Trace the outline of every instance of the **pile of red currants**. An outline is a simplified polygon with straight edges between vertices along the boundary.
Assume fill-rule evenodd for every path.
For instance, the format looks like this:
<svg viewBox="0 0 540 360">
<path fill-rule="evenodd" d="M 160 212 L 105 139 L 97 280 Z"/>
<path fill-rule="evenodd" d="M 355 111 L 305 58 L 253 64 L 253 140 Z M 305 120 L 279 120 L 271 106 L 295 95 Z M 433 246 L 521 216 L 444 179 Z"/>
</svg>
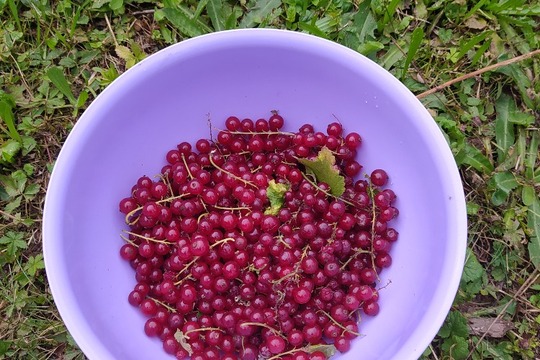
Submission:
<svg viewBox="0 0 540 360">
<path fill-rule="evenodd" d="M 121 236 L 126 241 L 119 253 L 134 269 L 137 283 L 127 299 L 148 318 L 143 329 L 148 336 L 161 338 L 164 351 L 179 359 L 206 360 L 277 360 L 327 360 L 335 351 L 348 352 L 352 340 L 360 335 L 358 325 L 361 315 L 374 316 L 379 312 L 377 285 L 380 271 L 392 264 L 390 250 L 399 233 L 388 225 L 399 213 L 393 205 L 397 195 L 387 187 L 388 177 L 384 170 L 378 169 L 360 178 L 362 167 L 355 158 L 362 141 L 356 132 L 345 134 L 339 122 L 328 124 L 326 133 L 315 131 L 312 125 L 305 124 L 295 133 L 282 131 L 284 119 L 275 112 L 269 119 L 252 120 L 229 117 L 215 139 L 199 139 L 193 147 L 185 141 L 166 154 L 167 163 L 157 178 L 141 177 L 131 190 L 131 196 L 121 200 L 119 206 L 129 227 Z"/>
</svg>

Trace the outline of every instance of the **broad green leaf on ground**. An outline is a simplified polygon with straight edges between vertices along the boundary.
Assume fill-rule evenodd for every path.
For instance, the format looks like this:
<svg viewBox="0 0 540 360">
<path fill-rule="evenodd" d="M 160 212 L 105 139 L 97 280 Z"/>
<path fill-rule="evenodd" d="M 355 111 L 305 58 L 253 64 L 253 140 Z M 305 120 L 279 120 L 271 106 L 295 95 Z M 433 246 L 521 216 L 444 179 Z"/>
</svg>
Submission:
<svg viewBox="0 0 540 360">
<path fill-rule="evenodd" d="M 515 111 L 516 106 L 514 99 L 503 92 L 496 103 L 496 110 L 497 114 L 495 122 L 495 137 L 496 139 L 498 159 L 499 163 L 503 162 L 507 155 L 508 151 L 515 141 L 514 128 L 513 124 L 509 121 L 510 113 Z"/>
<path fill-rule="evenodd" d="M 370 8 L 371 0 L 367 0 L 360 3 L 358 10 L 354 18 L 353 22 L 356 28 L 360 43 L 363 43 L 367 40 L 371 40 L 375 38 L 374 33 L 377 28 L 377 22 L 372 13 Z"/>
<path fill-rule="evenodd" d="M 115 51 L 118 56 L 125 61 L 127 69 L 133 66 L 137 63 L 145 58 L 146 54 L 140 47 L 137 43 L 133 42 L 129 47 L 121 45 L 116 46 Z"/>
<path fill-rule="evenodd" d="M 512 117 L 509 118 L 509 121 L 515 124 L 525 126 L 525 127 L 533 124 L 535 120 L 535 119 L 534 115 L 522 112 L 515 112 Z"/>
<path fill-rule="evenodd" d="M 526 206 L 531 206 L 535 200 L 536 200 L 538 195 L 536 194 L 535 190 L 532 186 L 528 185 L 524 185 L 526 186 L 523 186 L 521 195 L 523 204 Z"/>
<path fill-rule="evenodd" d="M 474 281 L 482 278 L 485 273 L 485 271 L 481 264 L 478 261 L 474 253 L 467 247 L 467 255 L 463 273 L 462 280 L 468 282 Z"/>
<path fill-rule="evenodd" d="M 362 54 L 366 56 L 368 56 L 373 53 L 380 50 L 384 49 L 384 45 L 381 43 L 377 41 L 366 41 L 358 46 L 357 51 Z"/>
<path fill-rule="evenodd" d="M 29 257 L 25 266 L 25 270 L 27 271 L 29 275 L 34 276 L 35 276 L 36 272 L 45 268 L 45 266 L 42 254 L 38 254 L 35 256 L 31 256 Z"/>
<path fill-rule="evenodd" d="M 306 22 L 302 22 L 298 23 L 298 27 L 302 30 L 306 31 L 310 34 L 323 38 L 328 38 L 327 34 L 318 27 L 315 21 L 314 17 L 310 23 Z"/>
<path fill-rule="evenodd" d="M 222 15 L 222 0 L 209 0 L 206 6 L 207 12 L 210 19 L 215 30 L 217 31 L 226 30 L 224 19 Z"/>
<path fill-rule="evenodd" d="M 513 359 L 509 352 L 512 346 L 506 341 L 503 341 L 495 345 L 493 345 L 489 342 L 486 341 L 479 344 L 478 351 L 483 350 L 481 354 L 482 355 L 481 359 L 490 358 L 501 360 L 513 360 Z"/>
<path fill-rule="evenodd" d="M 13 139 L 9 139 L 3 143 L 0 147 L 0 163 L 11 163 L 14 161 L 15 157 L 19 152 L 21 149 L 21 143 L 18 141 Z"/>
<path fill-rule="evenodd" d="M 458 311 L 451 311 L 448 315 L 446 319 L 444 324 L 439 331 L 438 335 L 443 338 L 448 338 L 452 336 L 452 335 L 461 337 L 466 338 L 469 336 L 469 331 L 467 319 Z"/>
<path fill-rule="evenodd" d="M 267 188 L 266 192 L 270 203 L 270 207 L 266 209 L 265 214 L 270 215 L 277 215 L 282 207 L 284 202 L 284 197 L 289 187 L 285 184 L 281 183 L 276 183 L 275 180 L 271 180 Z"/>
<path fill-rule="evenodd" d="M 0 184 L 4 190 L 8 197 L 7 199 L 1 199 L 3 200 L 7 200 L 10 198 L 13 198 L 23 193 L 27 182 L 27 176 L 22 170 L 18 170 L 9 175 L 0 175 Z"/>
<path fill-rule="evenodd" d="M 115 51 L 118 56 L 119 57 L 124 60 L 126 64 L 126 68 L 129 68 L 133 66 L 136 62 L 135 56 L 127 46 L 120 45 L 116 46 Z"/>
<path fill-rule="evenodd" d="M 455 157 L 458 165 L 464 164 L 472 166 L 475 169 L 483 173 L 490 174 L 493 170 L 493 166 L 487 157 L 479 150 L 475 147 L 469 144 L 465 144 L 465 145 Z"/>
<path fill-rule="evenodd" d="M 179 9 L 173 8 L 164 8 L 159 10 L 172 25 L 176 28 L 183 34 L 189 37 L 193 37 L 197 36 L 202 35 L 208 32 L 203 26 L 196 21 L 187 16 L 184 12 Z"/>
<path fill-rule="evenodd" d="M 65 76 L 62 68 L 58 67 L 51 67 L 46 73 L 48 78 L 61 93 L 66 96 L 71 104 L 75 104 L 76 100 L 74 96 L 69 83 Z"/>
<path fill-rule="evenodd" d="M 281 0 L 258 0 L 252 8 L 248 9 L 248 11 L 244 17 L 241 21 L 239 25 L 240 28 L 247 28 L 252 27 L 264 21 L 275 9 L 281 5 Z"/>
<path fill-rule="evenodd" d="M 509 193 L 513 190 L 519 186 L 519 185 L 514 175 L 510 172 L 501 172 L 493 175 L 492 179 L 492 183 L 496 189 L 492 197 L 492 201 L 495 206 L 501 205 L 506 199 Z"/>
<path fill-rule="evenodd" d="M 528 248 L 531 261 L 539 270 L 540 268 L 540 201 L 537 197 L 530 207 L 528 207 L 527 225 L 532 232 L 529 242 Z"/>
<path fill-rule="evenodd" d="M 477 294 L 482 288 L 484 284 L 486 277 L 486 272 L 483 266 L 479 262 L 474 252 L 467 248 L 466 260 L 462 277 L 460 285 L 460 294 L 466 297 L 471 297 Z"/>
<path fill-rule="evenodd" d="M 8 231 L 4 236 L 0 237 L 0 249 L 4 249 L 8 257 L 8 260 L 15 258 L 18 254 L 19 250 L 25 249 L 27 248 L 27 244 L 25 240 L 25 233 L 21 232 Z M 0 251 L 0 260 L 2 259 L 1 253 L 4 251 Z M 4 264 L 0 262 L 0 266 Z"/>
<path fill-rule="evenodd" d="M 452 336 L 451 338 L 445 339 L 441 347 L 445 352 L 449 354 L 452 360 L 464 360 L 467 358 L 469 351 L 469 347 L 467 339 L 462 337 L 456 336 Z"/>
<path fill-rule="evenodd" d="M 387 70 L 389 70 L 399 61 L 404 57 L 404 54 L 400 46 L 398 46 L 394 44 L 395 45 L 391 45 L 385 55 L 380 59 L 380 63 L 379 64 Z"/>
<path fill-rule="evenodd" d="M 0 356 L 2 356 L 6 354 L 11 345 L 11 341 L 8 341 L 0 340 Z M 0 11 L 2 7 L 1 2 L 3 0 L 0 0 Z"/>
<path fill-rule="evenodd" d="M 312 172 L 318 182 L 323 182 L 329 185 L 332 195 L 337 196 L 341 196 L 345 189 L 345 181 L 343 176 L 339 174 L 339 169 L 335 166 L 336 160 L 334 155 L 327 147 L 323 147 L 319 152 L 316 158 L 312 160 L 306 159 L 299 159 L 298 161 L 305 166 L 308 170 Z"/>
</svg>

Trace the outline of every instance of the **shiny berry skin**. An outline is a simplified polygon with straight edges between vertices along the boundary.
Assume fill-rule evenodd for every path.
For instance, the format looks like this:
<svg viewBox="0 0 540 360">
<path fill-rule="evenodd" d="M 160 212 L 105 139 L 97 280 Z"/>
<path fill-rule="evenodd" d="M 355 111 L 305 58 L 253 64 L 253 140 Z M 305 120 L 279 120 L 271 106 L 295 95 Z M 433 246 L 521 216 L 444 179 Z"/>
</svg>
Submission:
<svg viewBox="0 0 540 360">
<path fill-rule="evenodd" d="M 275 114 L 271 116 L 268 121 L 270 130 L 275 131 L 276 131 L 282 128 L 284 124 L 284 120 L 283 119 L 280 115 L 276 114 Z"/>
<path fill-rule="evenodd" d="M 388 181 L 388 177 L 387 172 L 381 169 L 376 169 L 371 173 L 370 178 L 371 182 L 376 186 L 377 186 L 381 187 L 386 185 Z"/>
<path fill-rule="evenodd" d="M 344 142 L 345 144 L 349 149 L 354 150 L 358 148 L 361 144 L 362 140 L 359 134 L 354 132 L 351 132 L 345 136 Z"/>
</svg>

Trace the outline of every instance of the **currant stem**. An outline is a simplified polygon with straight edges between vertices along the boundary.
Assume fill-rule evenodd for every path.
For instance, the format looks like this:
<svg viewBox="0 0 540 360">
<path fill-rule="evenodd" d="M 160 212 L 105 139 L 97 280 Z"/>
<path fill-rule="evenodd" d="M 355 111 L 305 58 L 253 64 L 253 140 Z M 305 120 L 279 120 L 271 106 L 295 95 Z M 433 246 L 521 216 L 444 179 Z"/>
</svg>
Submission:
<svg viewBox="0 0 540 360">
<path fill-rule="evenodd" d="M 209 157 L 208 157 L 211 164 L 217 169 L 223 172 L 224 173 L 229 175 L 235 179 L 242 182 L 247 185 L 249 185 L 255 188 L 256 189 L 258 189 L 257 185 L 240 177 L 239 177 L 232 173 L 224 169 L 215 163 L 215 162 L 212 158 L 211 153 Z"/>
<path fill-rule="evenodd" d="M 193 175 L 190 170 L 187 162 L 183 153 L 182 152 L 181 156 L 186 169 L 191 180 L 192 179 L 194 178 Z"/>
<path fill-rule="evenodd" d="M 144 236 L 130 231 L 124 230 L 123 231 L 124 233 L 138 237 L 145 240 L 153 242 L 158 243 L 169 245 L 172 245 L 173 243 L 162 240 L 160 240 Z"/>
<path fill-rule="evenodd" d="M 319 309 L 318 312 L 321 312 L 331 320 L 335 325 L 339 327 L 343 330 L 352 334 L 357 335 L 355 336 L 360 336 L 361 334 L 346 328 L 334 319 L 330 314 L 325 311 L 321 309 Z"/>
<path fill-rule="evenodd" d="M 345 263 L 343 263 L 340 269 L 343 270 L 344 270 L 347 265 L 357 256 L 361 254 L 371 254 L 371 252 L 370 251 L 359 248 L 357 249 L 356 249 L 354 253 L 349 257 Z"/>
<path fill-rule="evenodd" d="M 208 327 L 204 328 L 192 329 L 185 332 L 184 335 L 185 337 L 189 338 L 189 334 L 191 333 L 207 331 L 211 331 L 215 330 L 216 331 L 225 332 L 223 329 L 214 327 Z"/>
<path fill-rule="evenodd" d="M 217 241 L 210 246 L 210 248 L 213 248 L 221 244 L 231 241 L 235 241 L 235 239 L 231 237 L 227 237 L 229 238 L 224 238 L 220 240 Z"/>
<path fill-rule="evenodd" d="M 373 244 L 375 237 L 376 231 L 375 233 L 376 213 L 375 196 L 373 185 L 370 180 L 368 189 L 369 189 L 372 206 L 372 214 L 371 235 L 371 249 L 370 253 L 371 255 L 372 269 L 376 270 L 375 260 L 375 253 Z M 377 280 L 380 281 L 379 273 L 376 271 L 375 272 L 377 276 Z"/>
<path fill-rule="evenodd" d="M 200 258 L 198 256 L 193 259 L 180 270 L 176 275 L 176 277 L 177 277 L 185 271 L 194 263 Z M 185 280 L 183 279 L 182 279 L 177 282 L 174 283 L 175 286 L 179 285 Z"/>
<path fill-rule="evenodd" d="M 228 210 L 232 211 L 239 210 L 251 210 L 251 208 L 247 207 L 226 207 L 215 205 L 210 205 L 213 207 L 217 209 L 224 210 Z"/>
<path fill-rule="evenodd" d="M 275 360 L 283 357 L 284 356 L 293 354 L 300 351 L 304 351 L 307 349 L 305 348 L 295 348 L 279 354 L 277 354 L 265 360 Z"/>
<path fill-rule="evenodd" d="M 317 189 L 322 192 L 326 195 L 333 198 L 340 200 L 347 204 L 351 206 L 356 207 L 357 206 L 353 203 L 340 197 L 336 196 L 325 190 L 321 188 L 313 181 L 303 172 L 301 172 L 303 177 L 307 181 L 313 186 Z"/>
<path fill-rule="evenodd" d="M 138 216 L 134 221 L 130 222 L 129 219 L 135 214 L 143 209 L 143 206 L 140 206 L 126 214 L 125 219 L 125 223 L 129 225 L 133 225 L 137 222 L 138 218 Z M 191 194 L 184 193 L 186 194 L 182 194 L 170 197 L 156 201 L 157 204 L 161 204 L 170 201 L 177 199 L 180 199 L 188 196 Z"/>
<path fill-rule="evenodd" d="M 136 244 L 128 238 L 124 236 L 121 233 L 120 237 L 128 243 L 138 248 L 140 246 Z"/>
<path fill-rule="evenodd" d="M 157 299 L 152 297 L 148 296 L 149 299 L 151 299 L 158 304 L 164 307 L 169 311 L 175 313 L 176 313 L 176 309 Z"/>
<path fill-rule="evenodd" d="M 271 331 L 275 334 L 285 339 L 287 338 L 277 330 L 270 326 L 266 324 L 255 322 L 244 322 L 241 324 L 246 325 L 258 326 L 263 327 Z"/>
<path fill-rule="evenodd" d="M 228 133 L 235 135 L 281 135 L 294 136 L 295 134 L 290 132 L 280 131 L 260 131 L 262 132 L 254 131 L 231 131 L 227 130 Z"/>
</svg>

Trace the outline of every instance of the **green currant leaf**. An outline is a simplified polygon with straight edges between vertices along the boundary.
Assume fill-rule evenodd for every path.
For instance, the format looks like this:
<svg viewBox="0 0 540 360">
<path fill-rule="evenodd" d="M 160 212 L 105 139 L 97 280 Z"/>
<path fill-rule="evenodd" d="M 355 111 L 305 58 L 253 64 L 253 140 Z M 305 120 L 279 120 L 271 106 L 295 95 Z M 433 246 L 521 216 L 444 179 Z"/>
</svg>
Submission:
<svg viewBox="0 0 540 360">
<path fill-rule="evenodd" d="M 312 172 L 318 182 L 323 182 L 329 185 L 331 194 L 338 197 L 342 195 L 345 189 L 345 181 L 343 176 L 339 174 L 339 169 L 335 166 L 336 160 L 334 155 L 327 147 L 323 147 L 319 152 L 316 158 L 312 160 L 308 159 L 299 159 L 298 161 L 306 167 L 306 169 Z"/>
<path fill-rule="evenodd" d="M 469 331 L 467 319 L 458 311 L 451 311 L 448 315 L 445 322 L 441 328 L 438 335 L 443 338 L 448 338 L 452 336 L 456 336 L 466 338 L 469 336 Z"/>
<path fill-rule="evenodd" d="M 277 215 L 279 211 L 283 205 L 284 201 L 284 195 L 289 188 L 286 184 L 280 183 L 276 183 L 275 180 L 271 180 L 267 188 L 267 196 L 270 203 L 270 207 L 266 209 L 265 214 L 268 215 Z"/>
<path fill-rule="evenodd" d="M 469 352 L 469 348 L 467 340 L 465 338 L 457 336 L 453 336 L 450 338 L 446 339 L 443 343 L 441 347 L 445 352 L 450 354 L 451 359 L 458 360 L 465 360 L 467 357 Z"/>
</svg>

